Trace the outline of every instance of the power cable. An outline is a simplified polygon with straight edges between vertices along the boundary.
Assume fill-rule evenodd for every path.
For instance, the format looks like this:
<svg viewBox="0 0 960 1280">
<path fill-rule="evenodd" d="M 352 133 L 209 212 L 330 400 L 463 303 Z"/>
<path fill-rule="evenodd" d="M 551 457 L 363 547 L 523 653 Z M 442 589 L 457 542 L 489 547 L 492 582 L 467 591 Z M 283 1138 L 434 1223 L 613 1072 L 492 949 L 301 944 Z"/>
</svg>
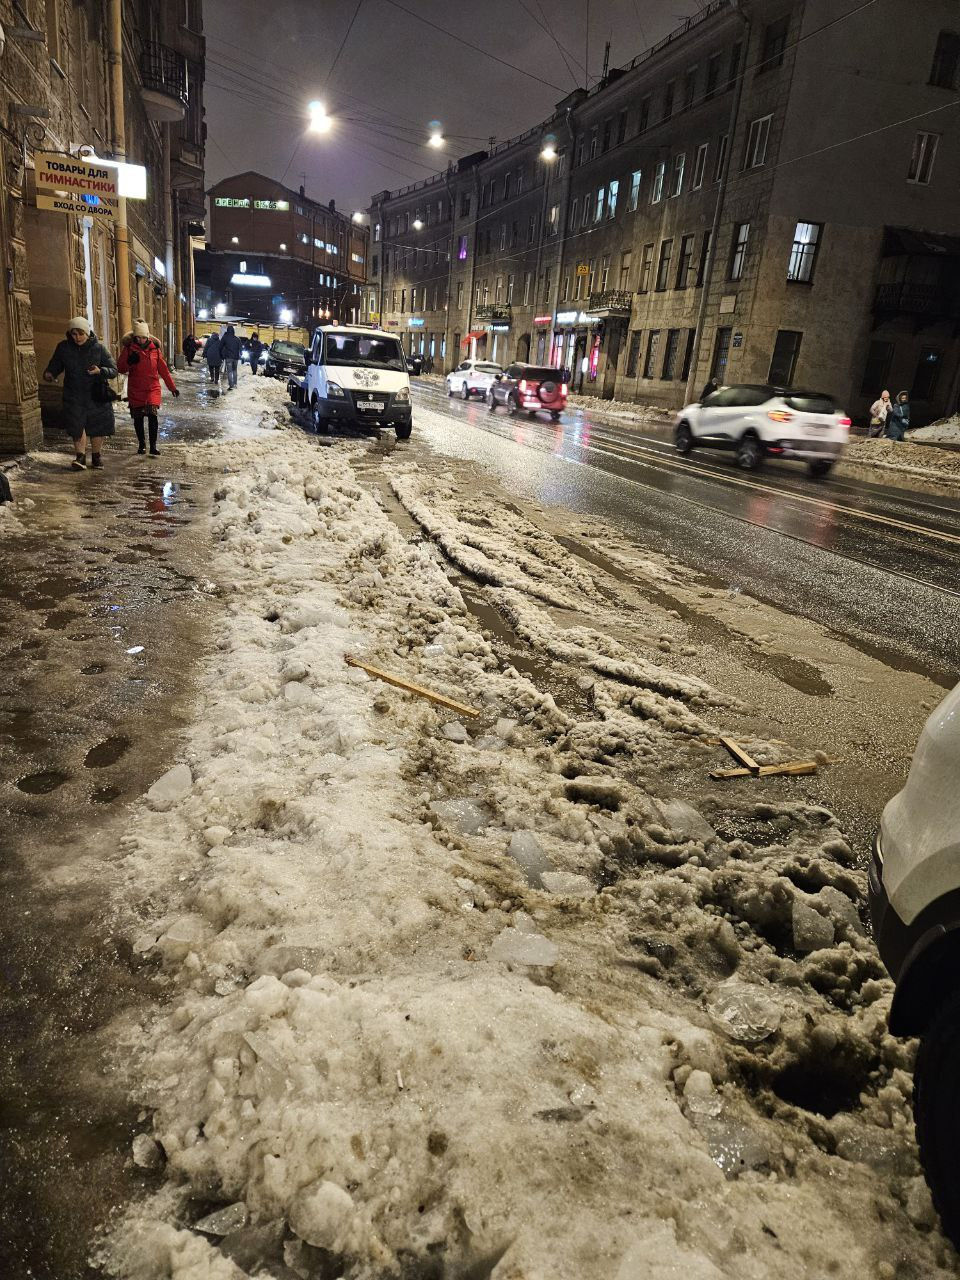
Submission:
<svg viewBox="0 0 960 1280">
<path fill-rule="evenodd" d="M 574 83 L 574 87 L 578 87 L 579 80 L 577 74 L 572 68 L 565 51 L 547 24 L 539 18 L 524 0 L 520 0 L 521 6 L 535 24 L 549 36 L 559 52 L 567 71 Z"/>
</svg>

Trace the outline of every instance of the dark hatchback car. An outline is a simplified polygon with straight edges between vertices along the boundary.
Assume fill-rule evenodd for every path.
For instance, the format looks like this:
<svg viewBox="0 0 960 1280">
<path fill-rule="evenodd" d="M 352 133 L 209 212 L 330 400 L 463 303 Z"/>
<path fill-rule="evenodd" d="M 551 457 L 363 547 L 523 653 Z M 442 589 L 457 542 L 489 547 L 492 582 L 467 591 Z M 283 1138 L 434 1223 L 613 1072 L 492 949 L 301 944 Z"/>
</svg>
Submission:
<svg viewBox="0 0 960 1280">
<path fill-rule="evenodd" d="M 568 389 L 561 370 L 550 367 L 514 363 L 494 379 L 488 394 L 489 411 L 494 412 L 499 405 L 505 405 L 513 415 L 525 411 L 533 418 L 539 411 L 549 412 L 554 422 L 558 421 L 566 404 Z"/>
<path fill-rule="evenodd" d="M 305 351 L 302 345 L 281 340 L 275 340 L 268 349 L 264 370 L 265 375 L 281 379 L 293 375 L 302 376 L 306 368 Z"/>
</svg>

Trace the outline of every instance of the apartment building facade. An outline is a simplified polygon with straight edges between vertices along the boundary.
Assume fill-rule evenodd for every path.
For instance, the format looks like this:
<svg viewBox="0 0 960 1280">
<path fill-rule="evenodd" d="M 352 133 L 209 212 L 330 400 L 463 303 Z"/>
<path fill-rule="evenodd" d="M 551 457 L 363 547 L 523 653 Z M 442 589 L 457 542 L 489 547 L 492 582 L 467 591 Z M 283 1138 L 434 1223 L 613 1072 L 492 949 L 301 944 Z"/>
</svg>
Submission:
<svg viewBox="0 0 960 1280">
<path fill-rule="evenodd" d="M 306 196 L 304 187 L 291 189 L 260 173 L 247 172 L 226 178 L 209 191 L 209 232 L 204 249 L 196 254 L 199 312 L 221 313 L 273 324 L 280 322 L 309 328 L 322 320 L 355 321 L 360 318 L 363 286 L 367 278 L 367 229 L 336 208 L 335 200 L 324 204 Z"/>
<path fill-rule="evenodd" d="M 191 314 L 192 262 L 188 241 L 203 219 L 204 154 L 203 89 L 205 53 L 201 0 L 0 0 L 0 19 L 5 35 L 0 70 L 5 95 L 0 143 L 0 236 L 9 282 L 0 299 L 0 453 L 16 453 L 41 443 L 43 424 L 57 425 L 61 390 L 38 380 L 71 315 L 85 314 L 98 334 L 116 349 L 122 326 L 142 316 L 171 351 L 176 352 Z M 122 157 L 147 169 L 146 200 L 126 200 L 126 235 L 122 246 L 115 226 L 96 217 L 37 208 L 33 157 L 40 151 L 76 158 L 82 147 L 103 158 Z M 115 45 L 120 57 L 112 65 L 111 50 Z"/>
<path fill-rule="evenodd" d="M 953 411 L 957 404 L 960 350 L 956 283 L 960 256 L 960 215 L 954 197 L 960 177 L 960 116 L 956 111 L 960 60 L 960 16 L 951 0 L 916 0 L 908 31 L 854 0 L 713 0 L 672 35 L 589 90 L 572 93 L 550 118 L 509 143 L 470 157 L 425 184 L 377 196 L 371 213 L 381 321 L 411 337 L 426 328 L 448 369 L 470 352 L 500 361 L 545 359 L 570 371 L 576 388 L 604 397 L 677 408 L 709 379 L 811 385 L 831 392 L 858 417 L 885 385 L 910 391 L 922 419 Z M 409 309 L 418 244 L 426 229 L 419 205 L 441 190 L 450 219 L 434 227 L 429 247 L 449 267 L 446 297 L 431 298 L 429 318 Z"/>
</svg>

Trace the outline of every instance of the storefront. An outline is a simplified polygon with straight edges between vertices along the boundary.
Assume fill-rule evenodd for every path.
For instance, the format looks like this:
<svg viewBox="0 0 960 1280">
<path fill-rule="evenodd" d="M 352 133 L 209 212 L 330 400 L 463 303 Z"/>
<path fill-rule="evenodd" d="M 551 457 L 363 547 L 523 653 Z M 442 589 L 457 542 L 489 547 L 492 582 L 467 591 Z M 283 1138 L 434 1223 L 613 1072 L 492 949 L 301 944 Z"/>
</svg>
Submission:
<svg viewBox="0 0 960 1280">
<path fill-rule="evenodd" d="M 534 317 L 533 323 L 534 327 L 534 339 L 535 363 L 541 366 L 548 362 L 548 353 L 547 349 L 550 337 L 550 328 L 552 321 L 552 316 L 548 314 Z M 560 367 L 552 358 L 552 347 L 549 362 L 553 367 Z"/>
<path fill-rule="evenodd" d="M 596 381 L 604 326 L 601 318 L 593 314 L 581 311 L 569 310 L 557 312 L 554 318 L 554 331 L 550 363 L 555 367 L 569 370 L 572 386 L 579 391 L 585 386 L 589 389 Z"/>
</svg>

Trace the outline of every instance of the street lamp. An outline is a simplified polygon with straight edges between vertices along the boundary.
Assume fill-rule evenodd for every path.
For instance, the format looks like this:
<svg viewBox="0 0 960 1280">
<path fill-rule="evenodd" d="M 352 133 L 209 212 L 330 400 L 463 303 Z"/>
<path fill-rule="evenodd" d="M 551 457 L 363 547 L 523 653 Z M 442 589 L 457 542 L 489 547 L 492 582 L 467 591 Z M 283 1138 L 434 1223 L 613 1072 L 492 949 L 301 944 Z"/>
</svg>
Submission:
<svg viewBox="0 0 960 1280">
<path fill-rule="evenodd" d="M 442 132 L 440 121 L 432 121 L 429 125 L 430 133 L 427 145 L 438 150 L 446 144 Z"/>
<path fill-rule="evenodd" d="M 281 242 L 279 246 L 280 250 L 282 251 L 286 251 L 287 247 L 286 243 L 282 242 Z"/>
<path fill-rule="evenodd" d="M 235 235 L 231 237 L 231 243 L 234 244 L 239 244 L 239 237 Z"/>
<path fill-rule="evenodd" d="M 200 308 L 197 313 L 197 318 L 200 320 L 204 320 L 208 319 L 209 313 L 206 308 Z"/>
<path fill-rule="evenodd" d="M 354 212 L 352 216 L 352 220 L 355 224 L 359 224 L 363 222 L 364 215 L 360 210 Z"/>
<path fill-rule="evenodd" d="M 540 154 L 541 159 L 549 162 L 556 160 L 558 154 L 553 141 L 549 140 L 545 142 Z"/>
<path fill-rule="evenodd" d="M 333 122 L 327 113 L 324 103 L 317 101 L 313 101 L 308 104 L 310 119 L 308 127 L 310 132 L 319 133 L 326 133 L 330 131 Z"/>
<path fill-rule="evenodd" d="M 279 313 L 279 319 L 281 324 L 289 326 L 292 322 L 293 318 L 293 311 L 287 308 L 282 308 Z"/>
<path fill-rule="evenodd" d="M 415 218 L 412 224 L 414 230 L 419 231 L 423 228 L 424 222 L 419 218 Z"/>
<path fill-rule="evenodd" d="M 221 316 L 226 314 L 226 304 L 223 302 L 218 302 L 215 306 L 215 316 Z"/>
</svg>

